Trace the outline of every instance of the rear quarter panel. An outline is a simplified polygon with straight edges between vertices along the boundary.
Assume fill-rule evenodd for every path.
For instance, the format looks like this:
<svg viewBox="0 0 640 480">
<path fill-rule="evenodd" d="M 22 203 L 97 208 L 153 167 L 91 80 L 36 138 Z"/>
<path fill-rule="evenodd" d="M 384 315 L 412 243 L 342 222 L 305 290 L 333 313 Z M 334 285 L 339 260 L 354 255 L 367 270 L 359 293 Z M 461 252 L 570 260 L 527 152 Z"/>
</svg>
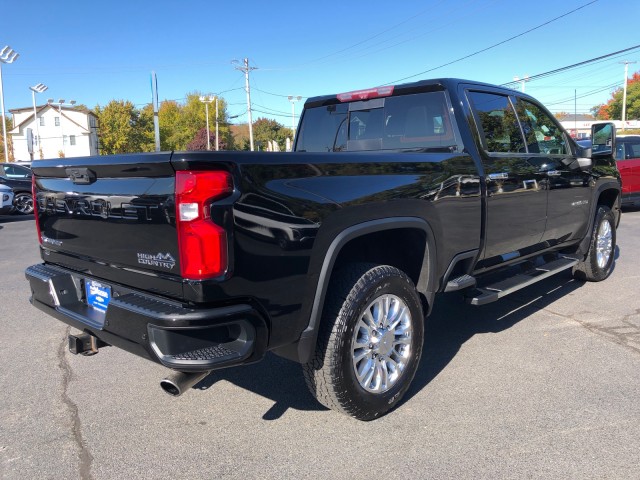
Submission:
<svg viewBox="0 0 640 480">
<path fill-rule="evenodd" d="M 371 220 L 398 217 L 416 217 L 426 220 L 433 230 L 436 242 L 437 272 L 444 272 L 451 258 L 458 252 L 478 248 L 480 240 L 481 212 L 480 183 L 473 159 L 468 154 L 380 153 L 234 153 L 213 154 L 177 153 L 172 162 L 176 169 L 203 168 L 213 159 L 220 164 L 226 164 L 234 173 L 238 194 L 233 203 L 232 273 L 225 281 L 192 285 L 201 298 L 235 298 L 251 295 L 265 310 L 272 322 L 270 348 L 294 342 L 308 324 L 320 271 L 331 242 L 347 228 Z"/>
</svg>

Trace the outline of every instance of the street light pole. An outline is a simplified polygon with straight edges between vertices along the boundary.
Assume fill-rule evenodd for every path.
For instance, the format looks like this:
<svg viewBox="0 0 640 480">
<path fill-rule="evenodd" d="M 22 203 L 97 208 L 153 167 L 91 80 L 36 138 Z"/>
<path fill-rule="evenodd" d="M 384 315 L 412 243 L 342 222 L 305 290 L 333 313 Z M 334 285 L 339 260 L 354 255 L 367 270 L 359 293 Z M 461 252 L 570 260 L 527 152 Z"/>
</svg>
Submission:
<svg viewBox="0 0 640 480">
<path fill-rule="evenodd" d="M 37 142 L 39 149 L 39 155 L 40 159 L 43 159 L 43 153 L 41 144 L 41 140 L 39 130 L 39 123 L 37 117 L 36 102 L 35 93 L 42 93 L 49 88 L 45 85 L 40 83 L 29 88 L 32 92 L 33 105 L 34 115 L 34 121 L 36 125 L 36 136 Z"/>
<path fill-rule="evenodd" d="M 61 110 L 62 106 L 69 107 L 73 107 L 77 101 L 71 100 L 66 104 L 64 99 L 59 99 L 59 102 L 54 102 L 53 99 L 48 99 L 48 104 L 53 106 L 57 106 L 59 111 L 60 130 L 61 132 L 62 150 L 63 156 L 66 157 L 66 151 L 64 139 L 63 123 L 62 114 Z"/>
<path fill-rule="evenodd" d="M 207 146 L 207 151 L 211 150 L 210 147 L 210 137 L 209 122 L 208 105 L 213 102 L 214 98 L 210 96 L 200 96 L 199 99 L 201 102 L 205 104 L 206 118 L 206 124 Z M 216 134 L 216 145 L 217 143 L 217 133 Z M 217 97 L 216 99 L 216 107 L 217 105 Z M 216 109 L 216 116 L 217 114 L 217 107 Z M 217 118 L 216 120 L 216 126 L 217 124 Z M 217 127 L 215 131 L 217 132 Z M 216 149 L 217 151 L 217 144 Z"/>
<path fill-rule="evenodd" d="M 291 127 L 293 134 L 291 135 L 295 135 L 295 102 L 300 101 L 302 97 L 300 96 L 291 96 L 291 95 L 287 97 L 290 102 L 291 102 L 292 110 L 292 129 Z"/>
<path fill-rule="evenodd" d="M 12 47 L 6 46 L 0 51 L 0 106 L 2 118 L 2 123 L 3 139 L 5 162 L 9 163 L 8 146 L 8 141 L 6 129 L 5 109 L 4 100 L 2 74 L 2 64 L 12 64 L 20 55 L 10 48 Z"/>
<path fill-rule="evenodd" d="M 513 77 L 514 81 L 522 83 L 521 84 L 521 90 L 524 94 L 525 92 L 525 82 L 528 82 L 530 79 L 529 75 L 525 75 L 522 79 L 518 76 L 515 76 Z"/>
</svg>

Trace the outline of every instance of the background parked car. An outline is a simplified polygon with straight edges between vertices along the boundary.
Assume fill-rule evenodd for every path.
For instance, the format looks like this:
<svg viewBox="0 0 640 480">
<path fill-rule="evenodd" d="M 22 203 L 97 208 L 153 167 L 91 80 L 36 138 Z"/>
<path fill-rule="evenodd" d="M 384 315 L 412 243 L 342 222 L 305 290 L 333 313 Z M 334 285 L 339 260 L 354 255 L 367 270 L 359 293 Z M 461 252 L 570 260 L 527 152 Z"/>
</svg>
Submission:
<svg viewBox="0 0 640 480">
<path fill-rule="evenodd" d="M 10 187 L 13 191 L 14 196 L 13 201 L 14 206 L 17 213 L 23 214 L 27 215 L 33 213 L 33 201 L 31 187 L 31 179 L 32 173 L 29 167 L 12 163 L 0 163 L 2 169 L 0 172 L 0 184 Z"/>
<path fill-rule="evenodd" d="M 14 195 L 12 189 L 4 185 L 0 185 L 0 215 L 10 214 L 14 209 L 13 203 L 13 199 Z"/>
<path fill-rule="evenodd" d="M 30 167 L 30 163 L 23 163 L 19 164 L 15 163 L 0 163 L 2 167 L 3 171 L 2 175 L 8 178 L 13 179 L 31 180 L 32 174 Z"/>
<path fill-rule="evenodd" d="M 628 135 L 624 136 L 617 136 L 615 157 L 617 166 L 622 178 L 622 193 L 621 200 L 623 206 L 640 205 L 640 135 Z M 577 140 L 578 145 L 584 148 L 589 148 L 592 144 L 590 139 Z"/>
<path fill-rule="evenodd" d="M 630 135 L 626 136 L 618 136 L 616 142 L 616 162 L 622 178 L 622 205 L 640 205 L 640 135 Z"/>
</svg>

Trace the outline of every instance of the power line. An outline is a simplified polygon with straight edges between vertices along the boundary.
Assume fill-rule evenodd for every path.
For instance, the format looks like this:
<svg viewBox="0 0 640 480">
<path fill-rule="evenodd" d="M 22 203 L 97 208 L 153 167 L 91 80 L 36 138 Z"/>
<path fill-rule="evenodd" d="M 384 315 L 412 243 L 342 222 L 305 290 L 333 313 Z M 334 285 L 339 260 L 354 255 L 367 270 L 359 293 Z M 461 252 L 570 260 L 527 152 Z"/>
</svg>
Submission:
<svg viewBox="0 0 640 480">
<path fill-rule="evenodd" d="M 266 91 L 258 88 L 254 86 L 254 88 L 253 89 L 262 93 L 278 97 L 287 98 L 290 96 L 288 95 L 286 95 L 278 94 Z M 301 94 L 302 97 L 307 98 L 309 97 Z"/>
<path fill-rule="evenodd" d="M 565 99 L 559 101 L 551 102 L 545 102 L 546 106 L 556 105 L 560 104 L 574 101 L 575 99 L 588 97 L 589 96 L 605 91 L 618 86 L 618 83 L 615 83 L 602 88 L 590 91 L 585 93 L 578 96 L 569 97 Z"/>
<path fill-rule="evenodd" d="M 442 3 L 444 3 L 444 0 L 441 0 L 435 4 L 435 5 L 416 14 L 407 18 L 404 20 L 386 29 L 363 40 L 339 50 L 310 61 L 301 65 L 307 65 L 313 63 L 315 63 L 333 56 L 344 52 L 363 44 L 369 41 L 379 37 L 388 32 L 397 28 L 402 25 L 407 23 L 412 20 L 430 11 L 431 11 Z"/>
<path fill-rule="evenodd" d="M 437 27 L 424 31 L 424 25 L 420 25 L 412 29 L 404 31 L 400 34 L 368 46 L 354 53 L 358 55 L 348 57 L 344 57 L 339 61 L 351 61 L 368 56 L 376 54 L 383 51 L 391 49 L 400 45 L 414 41 L 422 37 L 433 34 L 435 32 L 446 28 L 450 25 L 458 23 L 463 18 L 469 17 L 479 10 L 486 8 L 487 4 L 480 5 L 474 9 L 467 8 L 467 5 L 475 2 L 475 0 L 470 0 L 462 5 L 456 5 L 446 14 L 452 11 L 456 13 L 452 20 L 448 22 L 441 21 L 432 23 L 437 24 Z M 371 49 L 399 38 L 409 32 L 416 30 L 419 29 L 421 33 L 404 39 L 393 44 L 384 46 L 376 50 Z M 494 3 L 499 0 L 492 0 L 489 4 Z M 460 14 L 461 11 L 466 13 Z"/>
<path fill-rule="evenodd" d="M 274 108 L 267 107 L 263 105 L 260 105 L 254 102 L 253 105 L 263 109 L 273 111 L 273 112 L 289 116 L 291 115 L 290 112 L 281 111 L 273 109 Z"/>
<path fill-rule="evenodd" d="M 389 82 L 382 84 L 385 85 L 395 84 L 430 72 L 453 64 L 472 57 L 497 47 L 541 28 L 560 19 L 572 14 L 597 2 L 599 0 L 593 0 L 577 8 L 558 16 L 532 28 L 487 47 L 464 56 L 457 59 L 427 70 Z"/>
<path fill-rule="evenodd" d="M 283 114 L 277 114 L 260 110 L 258 109 L 253 109 L 254 112 L 256 112 L 271 116 L 280 117 L 290 118 L 291 117 L 291 113 Z"/>
<path fill-rule="evenodd" d="M 621 50 L 597 57 L 574 64 L 539 74 L 533 75 L 528 78 L 531 80 L 533 80 L 550 76 L 570 69 L 575 68 L 594 62 L 627 52 L 640 48 L 640 45 L 637 45 Z M 501 85 L 504 86 L 514 85 L 518 82 L 509 82 Z"/>
</svg>

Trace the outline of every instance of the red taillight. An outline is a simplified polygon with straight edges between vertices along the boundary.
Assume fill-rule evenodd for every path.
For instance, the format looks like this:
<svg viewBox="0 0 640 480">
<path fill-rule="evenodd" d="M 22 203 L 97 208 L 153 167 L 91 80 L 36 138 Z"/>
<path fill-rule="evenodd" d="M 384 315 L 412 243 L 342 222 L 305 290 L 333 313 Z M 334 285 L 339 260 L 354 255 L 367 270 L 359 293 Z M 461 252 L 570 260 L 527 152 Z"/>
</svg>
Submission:
<svg viewBox="0 0 640 480">
<path fill-rule="evenodd" d="M 228 172 L 218 171 L 177 171 L 176 176 L 176 220 L 180 255 L 181 273 L 183 278 L 198 280 L 219 276 L 227 270 L 227 237 L 224 229 L 212 221 L 210 213 L 210 206 L 213 201 L 223 198 L 231 194 L 233 190 L 232 176 Z"/>
<path fill-rule="evenodd" d="M 354 91 L 345 93 L 338 94 L 337 97 L 339 101 L 343 102 L 372 99 L 370 98 L 384 97 L 392 95 L 394 90 L 394 86 L 386 86 L 384 87 L 379 87 L 363 90 Z"/>
<path fill-rule="evenodd" d="M 39 222 L 39 219 L 37 203 L 37 197 L 36 178 L 34 174 L 32 177 L 32 195 L 33 211 L 35 219 L 35 223 L 38 236 L 39 243 L 42 244 L 42 239 L 41 230 Z"/>
</svg>

